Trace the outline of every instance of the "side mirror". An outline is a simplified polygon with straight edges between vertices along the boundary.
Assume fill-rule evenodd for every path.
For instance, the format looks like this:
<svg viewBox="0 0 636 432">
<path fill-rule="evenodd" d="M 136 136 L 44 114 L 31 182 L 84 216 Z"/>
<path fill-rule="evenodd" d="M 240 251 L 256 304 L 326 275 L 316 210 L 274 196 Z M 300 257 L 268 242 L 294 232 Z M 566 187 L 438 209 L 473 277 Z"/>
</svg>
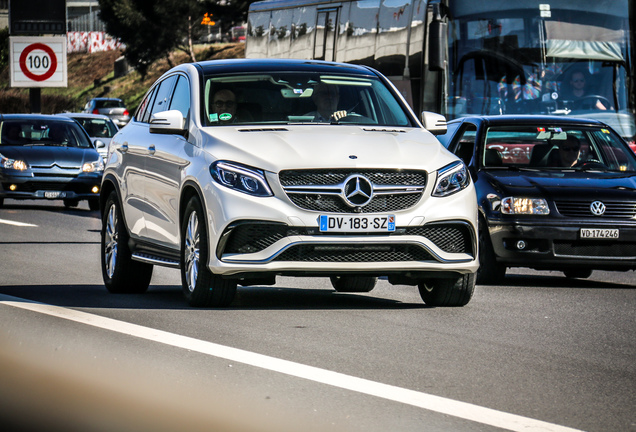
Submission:
<svg viewBox="0 0 636 432">
<path fill-rule="evenodd" d="M 445 117 L 439 114 L 431 112 L 424 111 L 421 115 L 423 126 L 430 132 L 435 135 L 444 135 L 447 131 L 447 125 Z"/>
<path fill-rule="evenodd" d="M 151 133 L 164 134 L 173 134 L 186 135 L 187 130 L 184 126 L 184 119 L 182 113 L 177 110 L 170 110 L 157 113 L 151 116 L 149 132 Z"/>
<path fill-rule="evenodd" d="M 104 142 L 100 140 L 96 140 L 95 142 L 96 148 L 105 148 L 106 146 Z"/>
</svg>

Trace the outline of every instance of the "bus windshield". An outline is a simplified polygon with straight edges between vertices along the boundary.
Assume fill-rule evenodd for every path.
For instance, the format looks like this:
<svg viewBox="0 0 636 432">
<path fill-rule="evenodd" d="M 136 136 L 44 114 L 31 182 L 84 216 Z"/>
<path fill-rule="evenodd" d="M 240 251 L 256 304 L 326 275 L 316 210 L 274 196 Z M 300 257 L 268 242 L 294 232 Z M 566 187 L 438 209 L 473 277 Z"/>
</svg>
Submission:
<svg viewBox="0 0 636 432">
<path fill-rule="evenodd" d="M 595 118 L 608 123 L 624 137 L 633 137 L 636 133 L 628 89 L 629 74 L 631 69 L 628 10 L 628 0 L 617 0 L 613 2 L 597 2 L 597 6 L 588 8 L 573 4 L 559 8 L 554 4 L 514 4 L 514 9 L 508 9 L 510 2 L 492 2 L 482 3 L 479 9 L 467 5 L 468 0 L 455 0 L 449 3 L 449 55 L 447 117 L 452 118 L 484 114 L 551 114 Z"/>
</svg>

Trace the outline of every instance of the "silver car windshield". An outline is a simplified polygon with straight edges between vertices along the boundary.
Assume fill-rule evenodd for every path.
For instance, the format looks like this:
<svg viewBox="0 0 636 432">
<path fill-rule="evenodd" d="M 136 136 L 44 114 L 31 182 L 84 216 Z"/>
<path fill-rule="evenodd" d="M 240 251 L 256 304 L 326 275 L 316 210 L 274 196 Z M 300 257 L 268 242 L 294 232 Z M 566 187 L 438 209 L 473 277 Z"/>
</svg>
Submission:
<svg viewBox="0 0 636 432">
<path fill-rule="evenodd" d="M 630 172 L 636 171 L 636 156 L 621 138 L 610 129 L 602 127 L 566 127 L 534 125 L 532 126 L 496 126 L 488 128 L 485 143 L 480 152 L 481 165 L 485 168 L 526 168 L 536 170 L 584 170 Z"/>
<path fill-rule="evenodd" d="M 354 77 L 343 75 L 322 75 L 314 73 L 288 73 L 281 73 L 220 76 L 206 76 L 202 104 L 202 111 L 205 117 L 204 122 L 207 126 L 218 126 L 238 124 L 353 124 L 408 127 L 414 126 L 402 105 L 391 91 L 378 79 L 371 77 Z"/>
</svg>

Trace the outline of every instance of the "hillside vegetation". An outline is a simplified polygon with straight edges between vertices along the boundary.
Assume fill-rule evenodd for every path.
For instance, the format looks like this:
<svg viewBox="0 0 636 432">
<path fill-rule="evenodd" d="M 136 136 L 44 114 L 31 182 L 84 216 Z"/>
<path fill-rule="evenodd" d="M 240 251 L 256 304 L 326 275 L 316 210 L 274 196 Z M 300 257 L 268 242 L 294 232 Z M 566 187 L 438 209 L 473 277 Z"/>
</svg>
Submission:
<svg viewBox="0 0 636 432">
<path fill-rule="evenodd" d="M 132 71 L 124 76 L 115 78 L 114 69 L 115 60 L 123 54 L 119 51 L 108 51 L 90 54 L 86 53 L 72 53 L 67 56 L 68 74 L 68 88 L 41 88 L 41 104 L 42 112 L 47 114 L 68 111 L 79 111 L 91 97 L 120 97 L 125 103 L 129 111 L 133 113 L 147 90 L 161 74 L 171 68 L 166 58 L 154 63 L 148 70 L 147 74 L 143 79 L 139 73 Z M 0 113 L 30 113 L 29 98 L 29 88 L 11 88 L 9 67 L 0 72 Z M 244 57 L 244 43 L 197 46 L 195 50 L 198 61 L 206 60 Z M 173 52 L 170 59 L 173 65 L 187 62 L 188 58 L 183 52 Z"/>
</svg>

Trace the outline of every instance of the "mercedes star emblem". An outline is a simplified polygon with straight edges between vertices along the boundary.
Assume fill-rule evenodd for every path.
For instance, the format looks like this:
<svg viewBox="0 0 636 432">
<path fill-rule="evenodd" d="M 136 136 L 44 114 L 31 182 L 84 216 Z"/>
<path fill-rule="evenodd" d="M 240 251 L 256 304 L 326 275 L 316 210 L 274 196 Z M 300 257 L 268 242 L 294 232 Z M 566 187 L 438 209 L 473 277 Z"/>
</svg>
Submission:
<svg viewBox="0 0 636 432">
<path fill-rule="evenodd" d="M 345 202 L 352 207 L 358 207 L 363 206 L 369 203 L 373 197 L 373 187 L 370 181 L 366 177 L 359 175 L 353 175 L 346 179 L 343 189 L 343 194 Z"/>
</svg>

